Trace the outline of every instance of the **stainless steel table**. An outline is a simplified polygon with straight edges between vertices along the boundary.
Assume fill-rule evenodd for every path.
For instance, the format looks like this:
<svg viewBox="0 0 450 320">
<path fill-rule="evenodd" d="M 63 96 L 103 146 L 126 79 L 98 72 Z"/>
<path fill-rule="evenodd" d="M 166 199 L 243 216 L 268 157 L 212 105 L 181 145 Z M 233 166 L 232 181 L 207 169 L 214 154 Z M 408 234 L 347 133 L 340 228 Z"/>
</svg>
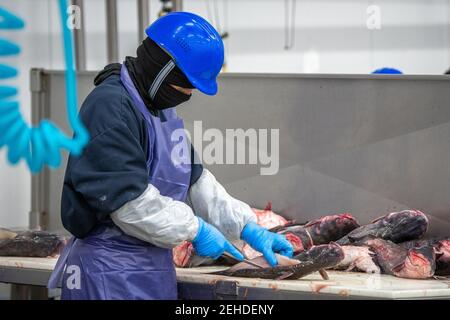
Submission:
<svg viewBox="0 0 450 320">
<path fill-rule="evenodd" d="M 419 280 L 403 279 L 385 275 L 371 275 L 362 273 L 329 271 L 330 280 L 322 280 L 319 274 L 313 274 L 298 280 L 271 280 L 239 278 L 211 275 L 206 273 L 223 269 L 219 267 L 202 267 L 187 269 L 177 269 L 178 290 L 180 299 L 319 299 L 450 299 L 450 280 Z M 0 282 L 15 284 L 19 289 L 16 297 L 20 298 L 24 296 L 22 286 L 32 286 L 36 292 L 44 289 L 56 262 L 56 258 L 30 258 L 0 257 Z M 34 295 L 27 294 L 28 298 Z M 34 296 L 40 297 L 39 293 Z"/>
</svg>

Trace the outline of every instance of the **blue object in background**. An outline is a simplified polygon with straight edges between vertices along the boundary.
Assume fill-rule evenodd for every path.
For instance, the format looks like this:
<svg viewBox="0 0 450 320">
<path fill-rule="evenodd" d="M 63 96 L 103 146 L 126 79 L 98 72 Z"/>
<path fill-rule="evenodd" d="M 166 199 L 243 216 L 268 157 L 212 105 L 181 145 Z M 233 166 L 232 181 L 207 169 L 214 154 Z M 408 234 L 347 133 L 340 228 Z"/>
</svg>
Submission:
<svg viewBox="0 0 450 320">
<path fill-rule="evenodd" d="M 64 148 L 75 155 L 80 155 L 89 138 L 88 132 L 78 118 L 77 105 L 77 92 L 72 39 L 72 34 L 66 24 L 68 18 L 66 0 L 59 0 L 59 5 L 63 38 L 66 69 L 66 103 L 69 122 L 74 132 L 74 138 L 67 137 L 55 124 L 48 120 L 42 120 L 38 127 L 30 127 L 24 120 L 20 112 L 18 101 L 10 99 L 19 93 L 16 87 L 0 85 L 0 147 L 8 146 L 8 159 L 11 164 L 17 164 L 21 159 L 25 160 L 32 173 L 37 173 L 43 169 L 45 165 L 55 169 L 61 165 L 60 149 Z M 25 24 L 22 19 L 5 9 L 0 7 L 0 29 L 15 30 L 24 28 Z M 11 41 L 0 38 L 0 56 L 12 56 L 20 54 L 20 47 Z M 0 63 L 0 79 L 8 79 L 16 77 L 18 73 L 16 68 Z"/>
<path fill-rule="evenodd" d="M 390 68 L 384 67 L 386 68 L 381 68 L 376 70 L 371 73 L 373 74 L 404 74 L 399 70 L 394 68 Z"/>
</svg>

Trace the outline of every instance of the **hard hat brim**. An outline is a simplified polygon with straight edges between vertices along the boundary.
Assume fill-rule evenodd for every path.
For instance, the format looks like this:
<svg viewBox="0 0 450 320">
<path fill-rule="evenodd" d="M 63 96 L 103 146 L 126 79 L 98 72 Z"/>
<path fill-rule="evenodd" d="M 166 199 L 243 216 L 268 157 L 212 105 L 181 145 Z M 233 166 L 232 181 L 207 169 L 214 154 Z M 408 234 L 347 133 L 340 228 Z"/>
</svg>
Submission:
<svg viewBox="0 0 450 320">
<path fill-rule="evenodd" d="M 210 81 L 203 83 L 190 78 L 189 75 L 186 75 L 194 87 L 204 94 L 212 96 L 217 94 L 218 90 L 218 85 L 216 81 Z"/>
</svg>

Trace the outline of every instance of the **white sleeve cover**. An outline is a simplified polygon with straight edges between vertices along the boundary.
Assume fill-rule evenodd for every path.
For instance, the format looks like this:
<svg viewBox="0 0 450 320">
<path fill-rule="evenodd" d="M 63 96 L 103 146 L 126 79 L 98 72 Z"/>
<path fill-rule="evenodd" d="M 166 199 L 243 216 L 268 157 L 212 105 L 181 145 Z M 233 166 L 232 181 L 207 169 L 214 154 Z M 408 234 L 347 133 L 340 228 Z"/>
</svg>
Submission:
<svg viewBox="0 0 450 320">
<path fill-rule="evenodd" d="M 127 203 L 111 214 L 112 220 L 124 233 L 163 248 L 172 248 L 178 245 L 185 240 L 193 240 L 197 234 L 198 228 L 198 220 L 189 206 L 183 202 L 177 201 L 165 196 L 162 196 L 157 188 L 153 185 L 149 184 L 146 190 L 137 198 Z"/>
<path fill-rule="evenodd" d="M 217 181 L 212 173 L 204 168 L 201 176 L 191 187 L 189 193 L 189 200 L 195 214 L 199 216 L 209 223 L 213 225 L 221 231 L 228 239 L 232 241 L 240 239 L 240 235 L 244 227 L 248 222 L 252 221 L 256 222 L 256 217 L 249 205 L 241 201 L 236 199 L 229 195 L 221 184 Z"/>
</svg>

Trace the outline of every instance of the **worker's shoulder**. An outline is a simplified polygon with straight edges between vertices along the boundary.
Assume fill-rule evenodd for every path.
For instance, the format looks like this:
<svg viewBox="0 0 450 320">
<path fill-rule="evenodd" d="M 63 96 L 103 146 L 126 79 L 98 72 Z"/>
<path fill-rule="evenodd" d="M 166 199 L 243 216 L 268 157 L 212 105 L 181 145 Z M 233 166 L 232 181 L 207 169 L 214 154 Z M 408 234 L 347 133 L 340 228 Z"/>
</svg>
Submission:
<svg viewBox="0 0 450 320">
<path fill-rule="evenodd" d="M 79 112 L 87 112 L 83 109 L 93 109 L 88 112 L 106 112 L 110 114 L 117 112 L 122 112 L 123 106 L 126 105 L 131 105 L 132 101 L 121 81 L 118 75 L 111 75 L 101 83 L 95 87 L 87 97 L 82 106 L 82 110 Z"/>
<path fill-rule="evenodd" d="M 129 126 L 130 121 L 134 123 L 141 117 L 136 108 L 134 108 L 132 100 L 122 83 L 118 75 L 112 75 L 106 79 L 100 84 L 94 88 L 84 101 L 80 110 L 80 117 L 92 136 L 97 135 L 111 128 L 123 125 Z"/>
</svg>

